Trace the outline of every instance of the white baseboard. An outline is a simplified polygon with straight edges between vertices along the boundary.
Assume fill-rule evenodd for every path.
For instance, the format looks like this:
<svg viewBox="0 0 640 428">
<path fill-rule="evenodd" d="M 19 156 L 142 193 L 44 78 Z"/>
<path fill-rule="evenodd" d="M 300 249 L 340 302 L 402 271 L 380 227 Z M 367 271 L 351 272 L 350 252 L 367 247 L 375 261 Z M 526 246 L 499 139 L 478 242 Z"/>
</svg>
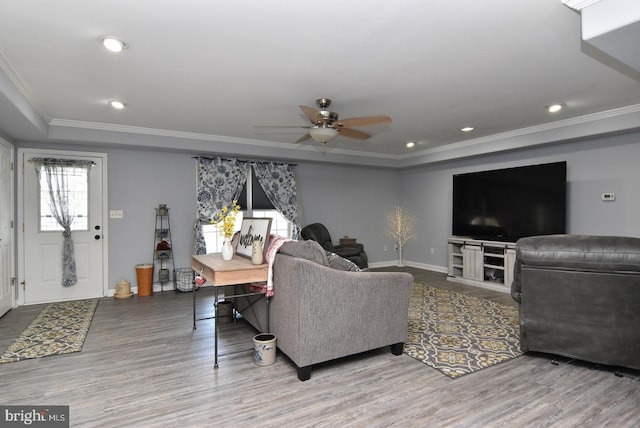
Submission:
<svg viewBox="0 0 640 428">
<path fill-rule="evenodd" d="M 431 271 L 443 273 L 447 273 L 448 271 L 447 267 L 445 267 L 409 261 L 405 261 L 403 265 L 408 267 L 412 267 Z M 399 266 L 397 260 L 390 260 L 392 261 L 387 261 L 371 263 L 369 265 L 370 268 L 374 268 L 395 267 Z"/>
<path fill-rule="evenodd" d="M 174 291 L 174 287 L 173 282 L 168 282 L 170 283 L 165 283 L 164 287 L 164 291 Z M 154 283 L 152 287 L 153 288 L 152 292 L 159 292 L 163 291 L 161 285 L 158 283 Z M 107 297 L 112 297 L 115 295 L 116 289 L 108 289 L 106 298 Z M 132 293 L 135 295 L 139 294 L 138 293 L 138 287 L 131 286 L 130 288 Z"/>
</svg>

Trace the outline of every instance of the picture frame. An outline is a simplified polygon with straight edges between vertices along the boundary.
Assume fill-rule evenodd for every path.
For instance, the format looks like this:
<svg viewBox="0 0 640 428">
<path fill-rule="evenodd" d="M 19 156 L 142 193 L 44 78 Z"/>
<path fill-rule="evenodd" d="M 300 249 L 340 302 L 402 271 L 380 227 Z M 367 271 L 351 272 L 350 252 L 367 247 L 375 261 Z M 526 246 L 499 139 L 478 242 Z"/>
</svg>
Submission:
<svg viewBox="0 0 640 428">
<path fill-rule="evenodd" d="M 237 254 L 243 257 L 250 258 L 252 257 L 253 244 L 254 240 L 258 239 L 262 242 L 263 255 L 265 257 L 269 239 L 272 220 L 271 218 L 262 218 L 246 217 L 242 219 L 240 234 L 236 251 Z"/>
</svg>

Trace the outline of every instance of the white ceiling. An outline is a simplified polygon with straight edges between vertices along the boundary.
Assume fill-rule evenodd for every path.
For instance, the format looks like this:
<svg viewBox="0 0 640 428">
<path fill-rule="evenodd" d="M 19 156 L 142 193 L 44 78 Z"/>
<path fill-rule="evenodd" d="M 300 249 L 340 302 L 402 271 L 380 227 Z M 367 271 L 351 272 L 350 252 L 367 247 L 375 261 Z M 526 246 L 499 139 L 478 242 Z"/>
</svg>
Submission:
<svg viewBox="0 0 640 428">
<path fill-rule="evenodd" d="M 580 15 L 555 0 L 440 0 L 368 1 L 248 0 L 224 1 L 126 0 L 1 0 L 0 7 L 0 132 L 16 141 L 140 146 L 192 151 L 345 162 L 389 166 L 404 166 L 461 156 L 576 138 L 595 133 L 617 132 L 640 126 L 640 73 L 623 68 L 581 43 Z M 391 125 L 362 127 L 373 137 L 363 142 L 338 136 L 323 149 L 313 140 L 295 143 L 307 131 L 293 128 L 258 128 L 254 125 L 307 125 L 298 105 L 314 106 L 318 97 L 332 98 L 332 109 L 343 118 L 386 114 L 394 119 Z M 120 55 L 107 52 L 97 42 L 101 35 L 115 35 L 130 45 Z M 556 101 L 567 105 L 561 112 L 551 116 L 543 107 Z M 128 104 L 124 111 L 112 111 L 106 101 L 118 98 Z M 461 126 L 475 126 L 473 133 L 461 133 Z M 417 143 L 413 150 L 404 147 L 409 140 Z"/>
</svg>

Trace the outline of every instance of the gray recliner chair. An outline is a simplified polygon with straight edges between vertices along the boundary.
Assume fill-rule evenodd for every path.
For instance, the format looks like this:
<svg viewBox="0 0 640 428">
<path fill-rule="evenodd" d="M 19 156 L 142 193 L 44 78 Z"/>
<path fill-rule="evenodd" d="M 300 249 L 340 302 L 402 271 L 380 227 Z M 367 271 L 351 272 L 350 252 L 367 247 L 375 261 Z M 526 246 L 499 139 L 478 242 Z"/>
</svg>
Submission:
<svg viewBox="0 0 640 428">
<path fill-rule="evenodd" d="M 521 348 L 523 352 L 533 351 L 564 356 L 598 364 L 640 369 L 640 239 L 627 237 L 567 235 L 550 235 L 523 238 L 518 241 L 516 249 L 515 276 L 511 289 L 512 296 L 520 305 L 520 322 Z"/>
<path fill-rule="evenodd" d="M 368 268 L 368 258 L 362 244 L 356 243 L 348 246 L 336 245 L 332 243 L 331 237 L 328 231 L 324 225 L 320 223 L 314 223 L 304 227 L 301 231 L 301 237 L 305 240 L 312 240 L 317 242 L 327 251 L 329 251 L 349 260 L 356 264 L 360 269 L 364 269 Z"/>
</svg>

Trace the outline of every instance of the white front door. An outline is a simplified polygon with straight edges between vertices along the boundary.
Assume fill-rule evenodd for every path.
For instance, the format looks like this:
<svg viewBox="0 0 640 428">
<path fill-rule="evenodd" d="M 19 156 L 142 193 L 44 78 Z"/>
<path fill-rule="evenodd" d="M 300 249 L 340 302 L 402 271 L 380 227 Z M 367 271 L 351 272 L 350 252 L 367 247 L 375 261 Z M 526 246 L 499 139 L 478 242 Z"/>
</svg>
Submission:
<svg viewBox="0 0 640 428">
<path fill-rule="evenodd" d="M 31 304 L 99 297 L 104 296 L 105 284 L 103 253 L 105 249 L 105 222 L 103 210 L 103 165 L 106 161 L 105 157 L 87 153 L 78 154 L 74 152 L 48 152 L 25 149 L 21 158 L 23 171 L 22 188 L 23 249 L 19 254 L 24 305 Z M 75 200 L 83 201 L 87 212 L 73 221 L 71 234 L 74 244 L 77 283 L 69 286 L 62 285 L 63 232 L 48 210 L 46 199 L 40 192 L 46 185 L 38 182 L 35 165 L 28 161 L 33 158 L 54 158 L 92 160 L 95 164 L 88 171 L 88 180 L 83 188 L 81 174 L 78 173 L 78 189 L 73 191 Z M 74 174 L 78 171 L 70 170 L 68 174 Z"/>
<path fill-rule="evenodd" d="M 4 315 L 13 305 L 14 299 L 12 291 L 12 281 L 14 269 L 13 262 L 13 231 L 12 227 L 13 219 L 13 147 L 1 140 L 0 141 L 0 316 Z"/>
</svg>

